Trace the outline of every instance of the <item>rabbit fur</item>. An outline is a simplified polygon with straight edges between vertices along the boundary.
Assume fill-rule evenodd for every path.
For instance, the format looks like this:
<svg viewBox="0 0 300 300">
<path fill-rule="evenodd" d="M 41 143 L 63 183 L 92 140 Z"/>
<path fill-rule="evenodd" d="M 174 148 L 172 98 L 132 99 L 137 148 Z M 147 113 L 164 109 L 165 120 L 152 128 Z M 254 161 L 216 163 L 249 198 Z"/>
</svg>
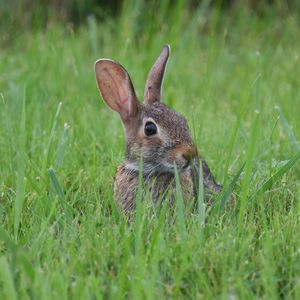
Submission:
<svg viewBox="0 0 300 300">
<path fill-rule="evenodd" d="M 139 170 L 142 170 L 142 178 L 143 192 L 149 194 L 151 200 L 156 204 L 167 197 L 171 204 L 174 199 L 176 190 L 174 162 L 178 171 L 183 197 L 186 202 L 191 202 L 196 198 L 199 181 L 199 168 L 201 163 L 204 188 L 206 194 L 220 193 L 222 187 L 216 183 L 205 161 L 198 157 L 196 148 L 191 137 L 186 120 L 183 116 L 173 111 L 161 102 L 161 89 L 164 74 L 170 51 L 170 47 L 166 44 L 149 73 L 145 86 L 144 97 L 144 104 L 138 101 L 132 82 L 126 70 L 118 63 L 109 59 L 100 59 L 96 61 L 95 66 L 96 81 L 102 97 L 107 105 L 113 110 L 118 112 L 123 124 L 126 141 L 126 157 L 117 170 L 114 185 L 114 197 L 116 204 L 127 212 L 134 211 L 135 207 L 135 199 L 138 191 L 139 181 Z"/>
</svg>

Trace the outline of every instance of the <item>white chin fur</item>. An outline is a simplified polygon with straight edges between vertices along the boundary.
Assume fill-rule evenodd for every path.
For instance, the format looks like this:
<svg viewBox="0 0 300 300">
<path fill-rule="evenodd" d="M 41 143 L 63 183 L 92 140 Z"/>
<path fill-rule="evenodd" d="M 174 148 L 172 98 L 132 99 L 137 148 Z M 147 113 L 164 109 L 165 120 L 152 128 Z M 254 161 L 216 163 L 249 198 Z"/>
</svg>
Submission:
<svg viewBox="0 0 300 300">
<path fill-rule="evenodd" d="M 173 165 L 167 162 L 165 162 L 158 164 L 154 165 L 149 163 L 143 163 L 143 174 L 145 175 L 157 173 L 170 173 L 174 174 L 174 170 Z M 125 167 L 126 169 L 137 172 L 138 170 L 139 172 L 139 163 L 137 162 L 126 162 Z M 181 168 L 178 169 L 181 170 Z"/>
</svg>

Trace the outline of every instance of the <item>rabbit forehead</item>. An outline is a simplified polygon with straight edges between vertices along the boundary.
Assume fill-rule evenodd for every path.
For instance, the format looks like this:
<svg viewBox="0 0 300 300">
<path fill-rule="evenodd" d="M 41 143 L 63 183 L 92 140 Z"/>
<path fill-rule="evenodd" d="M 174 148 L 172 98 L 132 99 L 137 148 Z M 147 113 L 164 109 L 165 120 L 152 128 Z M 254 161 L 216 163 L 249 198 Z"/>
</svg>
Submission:
<svg viewBox="0 0 300 300">
<path fill-rule="evenodd" d="M 187 123 L 185 117 L 175 112 L 162 103 L 160 102 L 156 102 L 150 105 L 143 105 L 142 112 L 142 119 L 147 118 L 152 118 L 162 131 L 170 137 L 174 142 L 179 143 L 188 143 L 188 144 L 192 143 L 192 139 L 191 139 Z"/>
</svg>

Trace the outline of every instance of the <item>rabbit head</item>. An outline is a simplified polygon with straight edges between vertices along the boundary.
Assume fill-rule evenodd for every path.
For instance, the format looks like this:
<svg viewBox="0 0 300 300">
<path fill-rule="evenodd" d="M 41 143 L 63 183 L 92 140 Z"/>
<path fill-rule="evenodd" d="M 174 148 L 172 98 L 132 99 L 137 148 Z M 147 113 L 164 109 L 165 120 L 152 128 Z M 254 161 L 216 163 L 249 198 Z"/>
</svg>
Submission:
<svg viewBox="0 0 300 300">
<path fill-rule="evenodd" d="M 138 171 L 140 158 L 142 158 L 143 168 L 144 174 L 167 173 L 174 173 L 174 161 L 180 171 L 189 167 L 190 161 L 197 155 L 197 151 L 190 135 L 186 119 L 181 115 L 173 111 L 161 102 L 161 88 L 165 69 L 169 55 L 170 49 L 168 45 L 164 45 L 161 53 L 149 73 L 146 83 L 144 95 L 144 104 L 138 101 L 132 82 L 126 70 L 118 63 L 109 59 L 100 59 L 96 61 L 95 66 L 96 79 L 101 94 L 106 104 L 113 110 L 118 112 L 121 118 L 125 132 L 126 142 L 126 168 L 131 170 Z"/>
</svg>

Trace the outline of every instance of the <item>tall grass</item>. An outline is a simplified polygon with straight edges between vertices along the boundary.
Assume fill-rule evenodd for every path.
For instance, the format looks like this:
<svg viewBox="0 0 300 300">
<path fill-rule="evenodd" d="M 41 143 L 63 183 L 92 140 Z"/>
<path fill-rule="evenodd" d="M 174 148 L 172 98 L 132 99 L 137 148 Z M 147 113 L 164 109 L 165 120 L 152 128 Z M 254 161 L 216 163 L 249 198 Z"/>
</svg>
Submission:
<svg viewBox="0 0 300 300">
<path fill-rule="evenodd" d="M 267 16 L 260 18 L 245 8 L 232 17 L 227 15 L 220 9 L 211 9 L 206 0 L 192 11 L 185 8 L 184 1 L 176 1 L 170 9 L 168 0 L 151 6 L 146 15 L 147 5 L 142 1 L 125 1 L 120 17 L 99 22 L 91 16 L 76 30 L 50 20 L 46 30 L 27 31 L 0 50 L 0 219 L 0 299 L 61 299 L 188 298 L 192 299 L 233 298 L 298 298 L 300 289 L 300 266 L 299 262 L 300 236 L 299 218 L 300 206 L 299 162 L 300 94 L 298 87 L 299 69 L 299 29 L 297 15 L 290 14 L 278 19 Z M 200 153 L 204 156 L 216 177 L 225 186 L 214 207 L 206 207 L 200 192 L 196 210 L 183 206 L 180 186 L 177 187 L 176 210 L 171 212 L 165 202 L 159 209 L 154 209 L 147 200 L 138 202 L 137 213 L 129 222 L 114 206 L 112 187 L 115 170 L 124 157 L 124 140 L 118 116 L 108 109 L 100 98 L 96 86 L 93 71 L 94 61 L 100 57 L 109 57 L 121 62 L 129 71 L 140 99 L 148 70 L 166 42 L 172 45 L 172 52 L 164 84 L 163 101 L 187 117 Z M 235 202 L 229 201 L 234 191 Z M 200 175 L 199 186 L 201 191 L 202 180 Z"/>
</svg>

